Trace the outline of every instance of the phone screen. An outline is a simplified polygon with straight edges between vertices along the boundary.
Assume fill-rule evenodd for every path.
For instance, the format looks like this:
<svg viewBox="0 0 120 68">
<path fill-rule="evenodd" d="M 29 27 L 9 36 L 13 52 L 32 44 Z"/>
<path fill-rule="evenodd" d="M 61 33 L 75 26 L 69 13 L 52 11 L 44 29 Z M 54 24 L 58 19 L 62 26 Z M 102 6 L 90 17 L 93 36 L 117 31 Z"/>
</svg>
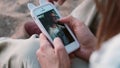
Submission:
<svg viewBox="0 0 120 68">
<path fill-rule="evenodd" d="M 60 18 L 54 10 L 54 9 L 51 10 L 37 16 L 40 21 L 45 28 L 48 33 L 52 39 L 53 41 L 55 37 L 57 37 L 61 38 L 62 41 L 64 45 L 67 45 L 75 41 L 70 33 L 67 29 L 64 24 L 59 23 L 57 20 Z"/>
</svg>

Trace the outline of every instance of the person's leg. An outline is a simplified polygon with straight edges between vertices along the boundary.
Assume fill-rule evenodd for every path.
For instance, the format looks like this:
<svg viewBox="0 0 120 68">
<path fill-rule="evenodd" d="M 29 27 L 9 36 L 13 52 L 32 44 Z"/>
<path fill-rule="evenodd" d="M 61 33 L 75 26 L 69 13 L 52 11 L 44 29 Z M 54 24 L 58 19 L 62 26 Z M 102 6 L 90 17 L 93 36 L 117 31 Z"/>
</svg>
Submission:
<svg viewBox="0 0 120 68">
<path fill-rule="evenodd" d="M 38 50 L 40 44 L 39 43 L 39 39 L 37 38 L 35 38 L 35 36 L 30 37 L 32 38 L 26 39 L 9 39 L 11 38 L 1 39 L 0 42 L 0 50 L 1 48 L 0 53 L 0 68 L 40 68 L 40 64 L 38 63 L 36 55 L 36 51 Z"/>
<path fill-rule="evenodd" d="M 37 26 L 33 21 L 28 21 L 30 22 L 26 22 L 26 23 L 21 25 L 16 29 L 16 33 L 14 34 L 9 38 L 0 38 L 0 68 L 40 68 L 40 66 L 37 60 L 36 53 L 37 49 L 38 49 L 40 44 L 39 43 L 39 39 L 35 36 L 32 34 L 40 34 L 40 32 L 41 32 Z M 29 37 L 31 38 L 28 39 L 24 39 L 28 37 Z M 31 36 L 33 37 L 30 37 Z"/>
<path fill-rule="evenodd" d="M 11 38 L 18 39 L 26 39 L 33 35 L 34 34 L 38 34 L 38 36 L 41 32 L 39 28 L 37 26 L 34 21 L 28 21 L 22 24 L 17 27 L 15 32 L 11 37 Z"/>
<path fill-rule="evenodd" d="M 24 26 L 24 28 L 30 37 L 31 36 L 34 34 L 38 34 L 38 36 L 41 32 L 39 28 L 34 21 L 28 21 L 30 22 L 26 22 Z"/>
</svg>

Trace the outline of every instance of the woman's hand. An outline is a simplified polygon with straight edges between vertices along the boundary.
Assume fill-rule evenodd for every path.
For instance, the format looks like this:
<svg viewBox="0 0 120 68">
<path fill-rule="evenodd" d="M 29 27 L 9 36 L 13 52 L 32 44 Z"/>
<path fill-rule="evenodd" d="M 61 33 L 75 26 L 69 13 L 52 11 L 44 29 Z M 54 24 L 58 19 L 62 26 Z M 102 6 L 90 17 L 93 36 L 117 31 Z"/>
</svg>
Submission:
<svg viewBox="0 0 120 68">
<path fill-rule="evenodd" d="M 70 60 L 68 55 L 65 49 L 63 44 L 59 38 L 55 38 L 54 42 L 53 43 L 53 48 L 52 46 L 47 39 L 43 34 L 40 34 L 40 47 L 38 51 L 37 50 L 37 54 L 38 60 L 42 68 L 70 68 Z"/>
<path fill-rule="evenodd" d="M 49 2 L 54 3 L 54 1 L 58 3 L 60 5 L 61 5 L 67 0 L 48 0 Z"/>
<path fill-rule="evenodd" d="M 82 23 L 78 20 L 72 17 L 73 16 L 69 16 L 64 18 L 63 18 L 59 20 L 60 22 L 68 25 L 71 29 L 77 38 L 80 44 L 80 48 L 72 54 L 74 54 L 74 55 L 78 57 L 87 61 L 89 61 L 89 58 L 91 54 L 94 50 L 96 46 L 97 40 L 95 36 L 91 33 L 88 27 L 83 24 L 85 23 Z"/>
</svg>

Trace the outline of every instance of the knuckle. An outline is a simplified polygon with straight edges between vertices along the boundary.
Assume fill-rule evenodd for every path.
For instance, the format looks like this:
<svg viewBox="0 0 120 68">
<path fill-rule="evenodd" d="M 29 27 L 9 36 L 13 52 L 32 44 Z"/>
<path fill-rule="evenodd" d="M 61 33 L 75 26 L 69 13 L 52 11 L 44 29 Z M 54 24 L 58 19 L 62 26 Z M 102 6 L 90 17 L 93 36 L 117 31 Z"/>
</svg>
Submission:
<svg viewBox="0 0 120 68">
<path fill-rule="evenodd" d="M 64 47 L 60 45 L 56 48 L 57 53 L 58 52 L 60 52 L 64 50 Z"/>
<path fill-rule="evenodd" d="M 84 23 L 78 21 L 74 21 L 76 22 L 75 26 L 77 27 L 73 27 L 77 30 L 79 30 L 85 27 Z"/>
<path fill-rule="evenodd" d="M 39 52 L 44 50 L 46 48 L 45 45 L 46 44 L 42 44 L 40 47 Z"/>
<path fill-rule="evenodd" d="M 40 47 L 41 48 L 46 48 L 47 44 L 48 45 L 50 44 L 46 42 L 47 43 L 42 43 Z"/>
<path fill-rule="evenodd" d="M 42 55 L 45 51 L 45 49 L 41 48 L 40 48 L 37 54 L 38 56 Z"/>
<path fill-rule="evenodd" d="M 83 26 L 83 23 L 77 20 L 75 21 L 77 26 Z"/>
<path fill-rule="evenodd" d="M 48 49 L 48 46 L 50 46 L 50 44 L 46 42 L 47 43 L 42 43 L 40 46 L 40 53 L 47 51 L 45 50 Z"/>
</svg>

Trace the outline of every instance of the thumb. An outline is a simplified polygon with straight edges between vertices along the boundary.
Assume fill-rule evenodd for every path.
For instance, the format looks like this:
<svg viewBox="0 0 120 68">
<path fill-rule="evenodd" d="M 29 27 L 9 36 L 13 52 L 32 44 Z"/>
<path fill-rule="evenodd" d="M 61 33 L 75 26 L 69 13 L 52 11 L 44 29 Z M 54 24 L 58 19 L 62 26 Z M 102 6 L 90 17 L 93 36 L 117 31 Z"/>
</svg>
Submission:
<svg viewBox="0 0 120 68">
<path fill-rule="evenodd" d="M 62 52 L 60 51 L 65 51 L 65 49 L 64 45 L 61 40 L 61 39 L 57 37 L 57 38 L 54 39 L 53 45 L 55 49 L 55 52 L 60 52 L 58 51 Z"/>
<path fill-rule="evenodd" d="M 63 18 L 62 18 L 58 20 L 60 22 L 66 24 L 70 24 L 72 22 L 73 18 L 72 16 L 68 16 Z"/>
</svg>

